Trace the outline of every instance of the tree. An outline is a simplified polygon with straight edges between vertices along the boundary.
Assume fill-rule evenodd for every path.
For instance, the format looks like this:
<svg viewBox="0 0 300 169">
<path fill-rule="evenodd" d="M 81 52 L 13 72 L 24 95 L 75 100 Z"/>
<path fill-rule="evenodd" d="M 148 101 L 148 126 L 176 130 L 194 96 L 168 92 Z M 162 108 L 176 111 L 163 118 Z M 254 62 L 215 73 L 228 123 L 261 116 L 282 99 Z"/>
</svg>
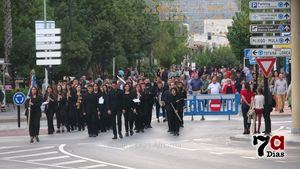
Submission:
<svg viewBox="0 0 300 169">
<path fill-rule="evenodd" d="M 237 57 L 238 60 L 242 62 L 244 56 L 243 52 L 245 48 L 249 48 L 250 46 L 250 42 L 249 40 L 251 35 L 249 29 L 250 24 L 249 15 L 249 1 L 251 0 L 241 0 L 241 12 L 236 14 L 236 15 L 233 19 L 233 25 L 227 29 L 229 29 L 227 36 L 227 37 L 229 41 L 233 52 Z"/>
<path fill-rule="evenodd" d="M 5 61 L 8 62 L 10 58 L 9 58 L 11 54 L 12 44 L 12 24 L 11 7 L 11 1 L 9 0 L 3 0 L 4 14 L 4 51 Z"/>
<path fill-rule="evenodd" d="M 221 48 L 217 48 L 212 51 L 210 50 L 205 50 L 204 52 L 200 53 L 196 53 L 195 56 L 192 57 L 196 59 L 195 60 L 196 64 L 201 67 L 206 66 L 212 67 L 211 66 L 215 67 L 219 67 L 223 66 L 230 67 L 239 66 L 239 63 L 235 55 L 230 47 L 219 47 Z"/>
<path fill-rule="evenodd" d="M 183 56 L 187 53 L 188 50 L 185 44 L 186 38 L 186 36 L 180 37 L 179 38 L 176 34 L 175 29 L 178 25 L 183 23 L 177 22 L 161 22 L 159 31 L 157 35 L 157 40 L 153 47 L 155 57 L 157 58 L 159 62 L 162 66 L 167 67 L 171 66 L 173 64 L 178 64 L 183 60 Z"/>
</svg>

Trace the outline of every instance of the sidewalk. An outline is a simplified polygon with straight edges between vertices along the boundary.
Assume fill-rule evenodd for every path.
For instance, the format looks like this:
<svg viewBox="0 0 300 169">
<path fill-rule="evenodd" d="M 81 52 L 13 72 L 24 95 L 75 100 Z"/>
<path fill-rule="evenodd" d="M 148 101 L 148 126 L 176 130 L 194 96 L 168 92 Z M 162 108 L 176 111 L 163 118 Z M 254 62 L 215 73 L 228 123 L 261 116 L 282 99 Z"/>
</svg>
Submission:
<svg viewBox="0 0 300 169">
<path fill-rule="evenodd" d="M 292 134 L 290 130 L 282 130 L 278 131 L 273 131 L 272 133 L 273 137 L 275 135 L 285 136 L 285 141 L 286 145 L 293 146 L 300 146 L 300 135 L 294 134 Z M 252 142 L 252 138 L 253 136 L 252 134 L 248 135 L 239 134 L 239 135 L 230 136 L 230 140 L 239 141 L 250 142 L 248 143 Z"/>
</svg>

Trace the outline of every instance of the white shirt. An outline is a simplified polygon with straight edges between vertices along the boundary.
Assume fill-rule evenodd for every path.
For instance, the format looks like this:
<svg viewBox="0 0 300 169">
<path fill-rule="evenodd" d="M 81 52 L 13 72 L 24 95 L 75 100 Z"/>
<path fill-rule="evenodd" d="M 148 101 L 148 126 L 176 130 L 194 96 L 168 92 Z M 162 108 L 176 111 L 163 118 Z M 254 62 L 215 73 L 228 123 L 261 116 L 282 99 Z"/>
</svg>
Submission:
<svg viewBox="0 0 300 169">
<path fill-rule="evenodd" d="M 252 108 L 259 109 L 263 109 L 264 107 L 265 99 L 264 101 L 264 96 L 262 95 L 256 95 L 254 98 L 254 107 Z"/>
<path fill-rule="evenodd" d="M 220 94 L 220 90 L 221 88 L 220 83 L 216 82 L 217 83 L 213 83 L 209 84 L 208 89 L 209 91 L 210 89 L 210 94 Z"/>
</svg>

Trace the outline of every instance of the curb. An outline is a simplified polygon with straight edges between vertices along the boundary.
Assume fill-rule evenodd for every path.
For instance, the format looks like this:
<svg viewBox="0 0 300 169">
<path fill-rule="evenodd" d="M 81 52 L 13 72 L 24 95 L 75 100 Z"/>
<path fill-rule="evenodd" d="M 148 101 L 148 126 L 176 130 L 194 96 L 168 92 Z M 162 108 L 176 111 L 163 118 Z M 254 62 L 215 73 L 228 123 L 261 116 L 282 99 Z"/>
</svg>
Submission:
<svg viewBox="0 0 300 169">
<path fill-rule="evenodd" d="M 237 136 L 230 136 L 229 139 L 235 141 L 250 142 L 252 141 L 252 134 L 251 137 L 244 137 L 240 135 L 235 135 Z M 300 148 L 300 139 L 299 141 L 285 140 L 286 144 L 286 145 L 295 146 L 299 146 Z"/>
</svg>

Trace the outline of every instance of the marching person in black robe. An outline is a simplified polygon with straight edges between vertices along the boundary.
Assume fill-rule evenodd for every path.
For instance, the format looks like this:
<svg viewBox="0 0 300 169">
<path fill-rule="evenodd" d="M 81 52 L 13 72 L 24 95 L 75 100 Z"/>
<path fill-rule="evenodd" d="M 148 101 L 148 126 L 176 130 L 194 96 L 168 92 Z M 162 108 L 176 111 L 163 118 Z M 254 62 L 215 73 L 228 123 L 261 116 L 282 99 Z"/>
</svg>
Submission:
<svg viewBox="0 0 300 169">
<path fill-rule="evenodd" d="M 100 125 L 100 129 L 99 127 L 100 132 L 105 132 L 111 127 L 109 122 L 108 113 L 107 115 L 108 101 L 108 89 L 107 85 L 103 85 L 100 89 L 101 90 L 99 99 L 98 99 L 100 114 L 100 119 L 99 121 Z"/>
<path fill-rule="evenodd" d="M 178 112 L 180 119 L 181 117 L 181 122 L 180 126 L 183 127 L 183 113 L 185 104 L 185 100 L 187 97 L 187 93 L 184 87 L 182 82 L 177 82 L 178 92 L 178 100 L 176 101 L 178 104 L 178 109 L 179 107 Z"/>
<path fill-rule="evenodd" d="M 66 92 L 63 90 L 61 85 L 57 85 L 57 108 L 56 115 L 57 125 L 57 129 L 56 133 L 64 132 L 65 121 L 66 107 Z M 61 129 L 63 130 L 60 130 Z"/>
<path fill-rule="evenodd" d="M 85 130 L 85 126 L 86 116 L 83 112 L 83 95 L 82 90 L 80 85 L 79 84 L 76 88 L 76 93 L 75 97 L 76 103 L 76 115 L 78 123 L 77 128 L 78 126 L 78 131 L 83 131 Z"/>
<path fill-rule="evenodd" d="M 134 133 L 133 130 L 134 117 L 133 108 L 133 100 L 134 98 L 131 92 L 131 89 L 129 84 L 128 83 L 124 85 L 124 92 L 122 96 L 122 112 L 124 116 L 125 124 L 125 128 L 126 132 L 125 136 L 128 137 L 129 135 L 129 129 L 131 137 Z"/>
<path fill-rule="evenodd" d="M 67 118 L 66 123 L 67 131 L 69 132 L 74 130 L 76 124 L 75 123 L 76 119 L 75 121 L 75 115 L 76 111 L 75 106 L 77 99 L 76 101 L 76 96 L 75 92 L 73 92 L 71 85 L 72 84 L 67 84 L 67 92 L 66 96 L 67 100 Z"/>
<path fill-rule="evenodd" d="M 97 97 L 93 92 L 93 87 L 94 86 L 90 85 L 88 87 L 88 92 L 84 95 L 83 102 L 83 115 L 85 115 L 87 116 L 87 120 L 88 132 L 89 137 L 94 137 L 98 136 L 98 123 L 97 125 L 98 120 L 98 116 L 99 112 L 97 104 Z"/>
<path fill-rule="evenodd" d="M 122 132 L 122 111 L 121 113 L 122 103 L 121 99 L 122 97 L 122 92 L 121 90 L 117 88 L 117 82 L 114 81 L 112 84 L 112 87 L 108 95 L 108 114 L 113 117 L 111 118 L 112 122 L 113 132 L 114 137 L 111 139 L 117 139 L 117 134 L 119 134 L 119 136 L 122 140 L 123 137 Z M 118 126 L 118 130 L 116 126 L 116 124 Z"/>
<path fill-rule="evenodd" d="M 133 104 L 133 113 L 135 114 L 136 118 L 135 122 L 136 132 L 137 133 L 141 132 L 144 133 L 143 117 L 141 97 L 142 92 L 142 88 L 140 84 L 137 84 L 135 88 L 134 97 L 135 100 Z"/>
<path fill-rule="evenodd" d="M 54 131 L 53 118 L 55 113 L 57 109 L 56 101 L 56 97 L 54 93 L 53 92 L 53 88 L 50 86 L 48 86 L 47 89 L 47 91 L 44 97 L 44 101 L 48 103 L 46 106 L 45 111 L 47 119 L 48 129 L 48 134 L 51 135 L 53 134 L 55 130 Z"/>
<path fill-rule="evenodd" d="M 172 89 L 171 87 L 171 94 L 168 98 L 167 104 L 168 106 L 168 113 L 170 113 L 169 118 L 170 126 L 171 134 L 173 134 L 175 136 L 179 136 L 179 130 L 181 122 L 181 120 L 178 114 L 179 107 L 178 98 L 179 100 L 177 88 L 173 87 Z"/>
<path fill-rule="evenodd" d="M 29 127 L 30 143 L 34 143 L 34 137 L 38 143 L 40 141 L 38 135 L 39 137 L 40 125 L 41 111 L 41 107 L 43 100 L 42 96 L 40 94 L 39 96 L 38 90 L 36 87 L 32 87 L 31 89 L 30 98 L 25 102 L 27 102 L 26 107 L 26 111 L 25 115 L 27 116 L 27 120 Z"/>
</svg>

